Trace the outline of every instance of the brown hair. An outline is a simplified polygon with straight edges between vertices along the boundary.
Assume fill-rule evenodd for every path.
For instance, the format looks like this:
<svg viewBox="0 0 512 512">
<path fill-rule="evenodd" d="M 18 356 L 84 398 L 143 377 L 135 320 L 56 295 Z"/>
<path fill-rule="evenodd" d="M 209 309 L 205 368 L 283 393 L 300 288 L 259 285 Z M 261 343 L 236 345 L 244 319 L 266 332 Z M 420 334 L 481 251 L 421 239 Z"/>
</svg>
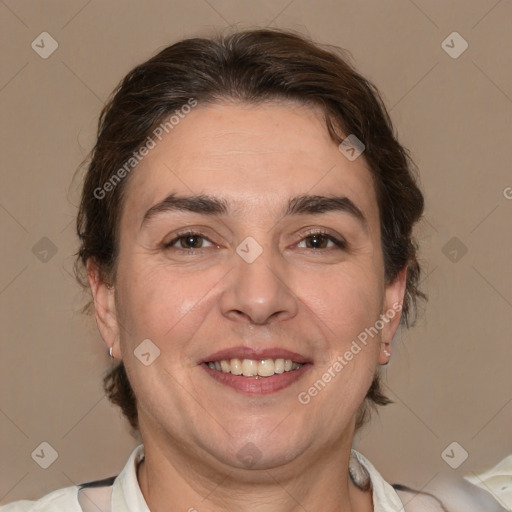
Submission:
<svg viewBox="0 0 512 512">
<path fill-rule="evenodd" d="M 238 32 L 209 39 L 197 38 L 184 40 L 168 47 L 146 62 L 134 68 L 121 82 L 101 112 L 98 127 L 98 136 L 85 177 L 77 223 L 77 230 L 80 242 L 75 269 L 79 281 L 86 287 L 86 280 L 83 271 L 89 258 L 96 263 L 102 280 L 110 285 L 115 283 L 119 233 L 119 222 L 128 175 L 119 171 L 149 139 L 160 123 L 192 100 L 202 104 L 228 99 L 254 103 L 285 99 L 321 107 L 331 139 L 339 144 L 347 134 L 353 134 L 365 144 L 364 156 L 371 170 L 380 211 L 381 235 L 386 283 L 391 283 L 403 268 L 407 267 L 407 280 L 401 322 L 408 327 L 412 325 L 418 298 L 427 298 L 418 288 L 420 268 L 417 258 L 417 246 L 412 236 L 412 229 L 423 213 L 424 201 L 413 174 L 413 164 L 407 152 L 398 142 L 390 119 L 377 89 L 354 69 L 343 50 L 333 47 L 322 47 L 303 37 L 290 32 L 263 29 Z M 104 388 L 111 402 L 119 405 L 134 430 L 138 429 L 136 398 L 130 385 L 123 363 L 121 362 L 105 375 Z M 362 426 L 367 419 L 370 406 L 392 403 L 382 392 L 378 372 L 357 414 L 356 427 Z M 105 183 L 111 182 L 116 171 L 125 178 L 106 188 Z"/>
</svg>

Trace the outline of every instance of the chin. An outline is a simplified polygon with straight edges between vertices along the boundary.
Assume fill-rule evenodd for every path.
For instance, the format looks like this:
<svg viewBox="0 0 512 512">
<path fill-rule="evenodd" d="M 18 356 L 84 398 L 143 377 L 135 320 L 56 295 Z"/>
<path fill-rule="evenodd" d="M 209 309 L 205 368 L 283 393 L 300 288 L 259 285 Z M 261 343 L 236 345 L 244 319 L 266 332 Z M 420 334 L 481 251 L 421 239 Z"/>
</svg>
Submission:
<svg viewBox="0 0 512 512">
<path fill-rule="evenodd" d="M 225 440 L 225 446 L 219 445 L 212 451 L 212 443 L 209 450 L 208 450 L 213 457 L 225 465 L 240 469 L 254 470 L 268 470 L 283 466 L 293 461 L 304 452 L 308 444 L 303 440 L 296 439 L 293 433 L 283 432 L 279 434 L 269 434 L 268 431 L 257 433 L 253 431 L 248 435 L 230 438 Z"/>
</svg>

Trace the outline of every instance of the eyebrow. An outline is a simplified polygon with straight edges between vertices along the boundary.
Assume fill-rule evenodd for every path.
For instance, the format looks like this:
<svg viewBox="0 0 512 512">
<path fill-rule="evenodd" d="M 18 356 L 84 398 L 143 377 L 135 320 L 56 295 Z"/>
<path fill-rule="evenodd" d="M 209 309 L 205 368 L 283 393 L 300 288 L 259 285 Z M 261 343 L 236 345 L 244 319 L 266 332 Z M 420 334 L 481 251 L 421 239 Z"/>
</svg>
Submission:
<svg viewBox="0 0 512 512">
<path fill-rule="evenodd" d="M 179 196 L 175 194 L 171 194 L 147 210 L 143 217 L 141 228 L 149 221 L 159 214 L 174 211 L 196 213 L 213 216 L 226 215 L 230 212 L 229 204 L 226 200 L 207 195 L 197 195 Z M 349 214 L 360 223 L 364 230 L 368 232 L 368 221 L 363 213 L 352 200 L 345 196 L 331 196 L 309 195 L 305 194 L 290 199 L 283 217 L 296 215 L 319 214 L 338 211 Z"/>
</svg>

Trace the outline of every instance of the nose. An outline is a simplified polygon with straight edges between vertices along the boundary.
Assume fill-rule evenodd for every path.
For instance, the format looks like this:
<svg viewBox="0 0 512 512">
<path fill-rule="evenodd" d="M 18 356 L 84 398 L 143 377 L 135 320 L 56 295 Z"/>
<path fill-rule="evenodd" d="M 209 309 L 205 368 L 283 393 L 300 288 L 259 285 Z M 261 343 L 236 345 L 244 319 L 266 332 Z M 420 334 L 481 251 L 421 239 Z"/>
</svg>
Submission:
<svg viewBox="0 0 512 512">
<path fill-rule="evenodd" d="M 298 310 L 298 299 L 294 292 L 292 283 L 288 282 L 285 263 L 279 261 L 279 255 L 272 255 L 270 250 L 264 250 L 262 254 L 254 261 L 250 263 L 241 258 L 238 254 L 234 254 L 233 259 L 234 268 L 226 277 L 227 282 L 219 304 L 223 315 L 234 321 L 263 325 L 278 320 L 283 321 L 294 317 Z"/>
</svg>

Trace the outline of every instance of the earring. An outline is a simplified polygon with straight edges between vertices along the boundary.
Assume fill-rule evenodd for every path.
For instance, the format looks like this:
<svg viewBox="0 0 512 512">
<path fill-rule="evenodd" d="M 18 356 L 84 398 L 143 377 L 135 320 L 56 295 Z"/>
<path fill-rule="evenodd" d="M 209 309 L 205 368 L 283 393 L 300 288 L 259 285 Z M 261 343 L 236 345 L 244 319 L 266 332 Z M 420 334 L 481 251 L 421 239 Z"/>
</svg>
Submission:
<svg viewBox="0 0 512 512">
<path fill-rule="evenodd" d="M 112 345 L 109 349 L 109 354 L 111 358 L 115 357 L 113 355 L 113 349 Z"/>
<path fill-rule="evenodd" d="M 388 342 L 386 343 L 384 343 L 385 349 L 384 347 L 383 351 L 385 355 L 388 359 L 388 361 L 385 363 L 383 364 L 385 365 L 389 363 L 389 357 L 390 359 L 391 354 L 390 350 L 387 350 L 387 347 L 390 347 L 390 343 Z"/>
</svg>

